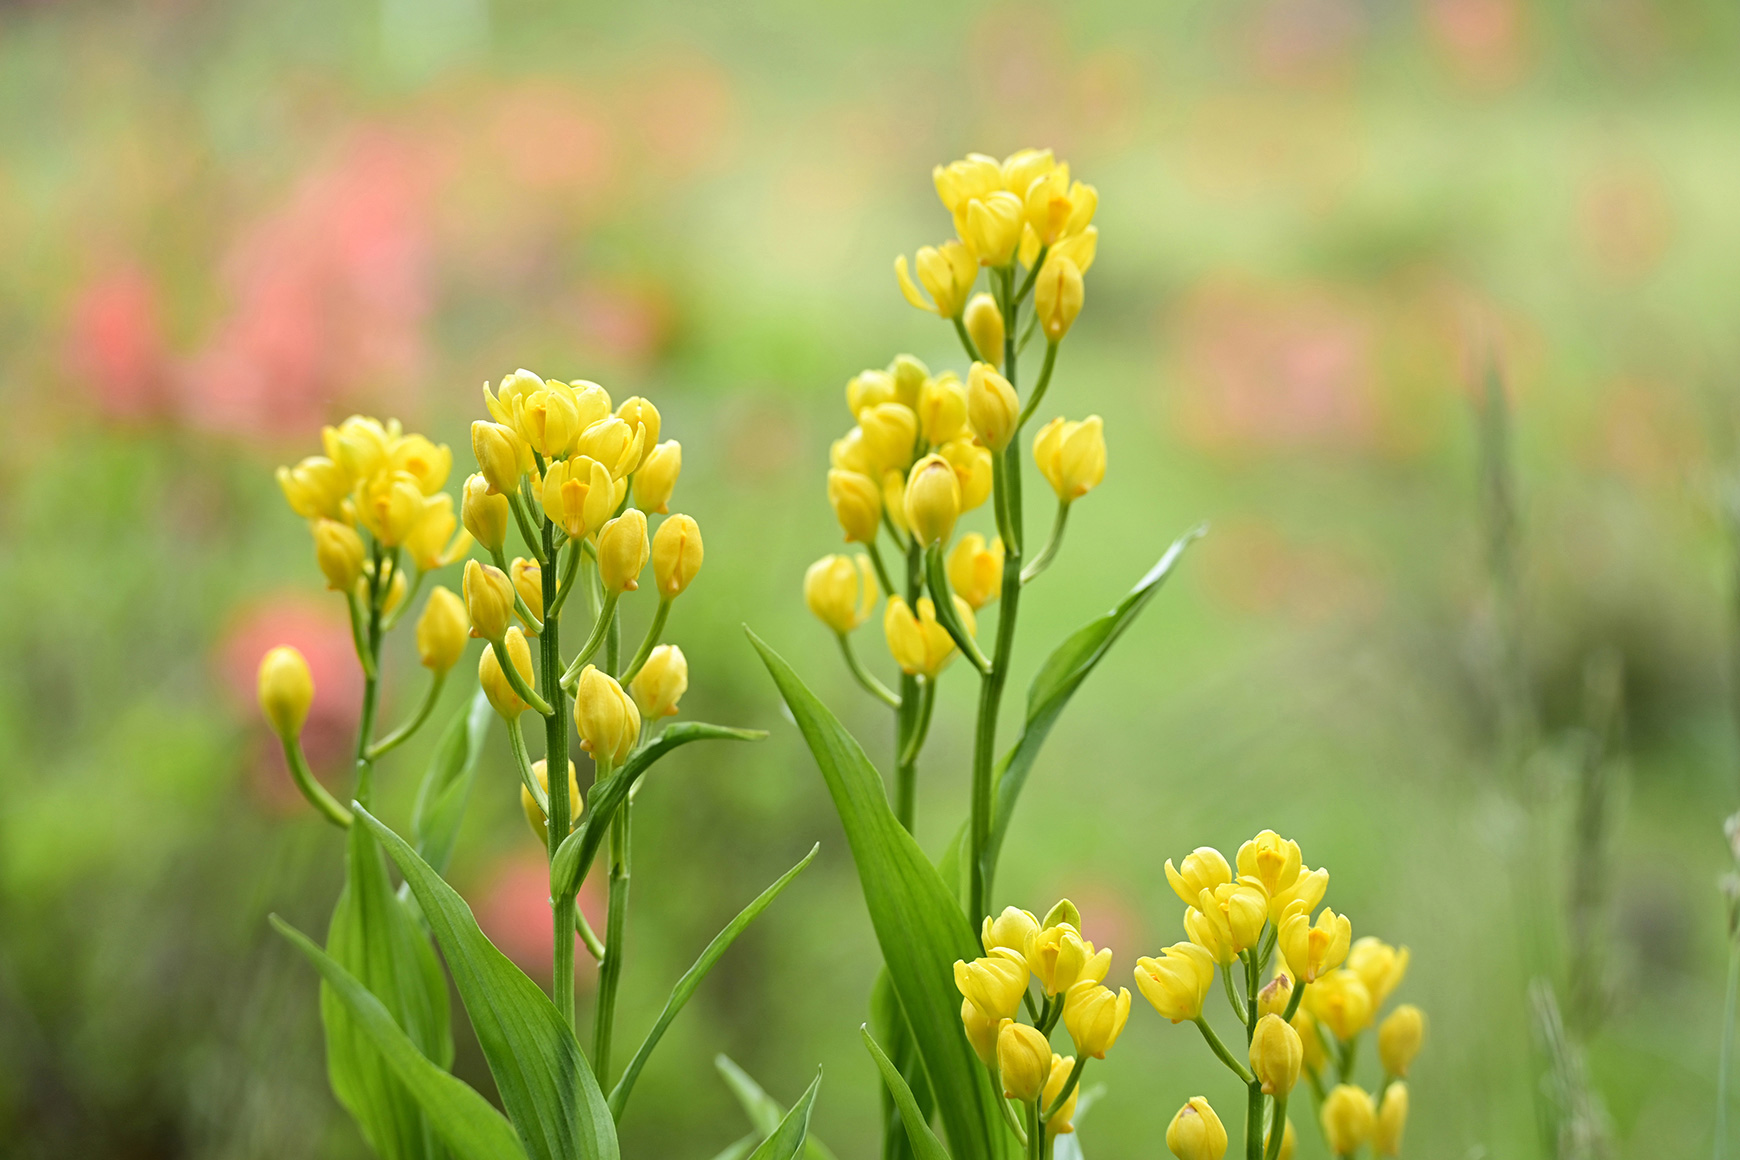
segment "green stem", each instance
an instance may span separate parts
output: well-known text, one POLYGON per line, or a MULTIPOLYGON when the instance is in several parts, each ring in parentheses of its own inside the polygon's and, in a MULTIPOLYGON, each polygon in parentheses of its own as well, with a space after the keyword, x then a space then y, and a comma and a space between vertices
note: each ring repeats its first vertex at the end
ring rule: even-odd
POLYGON ((366 679, 376 675, 373 659, 369 654, 363 622, 364 617, 355 590, 346 591, 353 645, 366 679))
POLYGON ((492 552, 492 558, 495 565, 503 574, 509 577, 516 611, 533 635, 542 635, 542 620, 534 614, 518 590, 517 585, 511 585, 511 568, 503 553, 499 549, 492 552))
POLYGON ((882 585, 884 591, 890 595, 897 595, 900 590, 893 586, 891 577, 887 570, 877 545, 873 539, 865 544, 868 553, 879 581, 882 585))
POLYGON ((574 911, 576 928, 583 944, 596 961, 602 962, 605 956, 605 948, 603 943, 592 929, 579 905, 576 897, 574 901, 574 911))
MULTIPOLYGON (((556 594, 552 602, 546 605, 546 619, 554 619, 558 617, 573 587, 579 572, 579 563, 584 554, 583 541, 570 542, 567 559, 561 568, 556 594)), ((559 555, 560 549, 556 549, 559 555)))
POLYGON ((548 790, 539 785, 534 772, 521 725, 516 717, 506 721, 510 745, 522 783, 542 812, 549 818, 551 806, 548 790))
POLYGON ((1230 1005, 1242 1023, 1245 1021, 1244 1005, 1238 995, 1232 976, 1230 963, 1220 964, 1220 972, 1223 984, 1223 989, 1230 1005))
POLYGON ((1048 1108, 1042 1113, 1042 1120, 1047 1123, 1058 1113, 1078 1086, 1089 1057, 1084 1055, 1076 1059, 1066 1084, 1048 1108))
POLYGON ((622 971, 630 872, 629 856, 631 801, 623 800, 610 824, 610 844, 611 862, 609 872, 608 911, 604 944, 605 953, 600 965, 593 1037, 593 1065, 601 1086, 608 1088, 612 1081, 610 1059, 616 1001, 622 971))
POLYGON ((1019 1142, 1024 1151, 1028 1145, 1028 1134, 1016 1117, 1010 1100, 1002 1095, 1001 1080, 993 1068, 993 1082, 996 1088, 995 1099, 1006 1123, 1019 1142))
POLYGON ((1234 1056, 1210 1026, 1205 1017, 1199 1015, 1194 1021, 1208 1045, 1215 1055, 1247 1085, 1251 1083, 1254 1078, 1248 1068, 1234 1056))
POLYGON ((1356 1034, 1354 1038, 1344 1041, 1338 1041, 1337 1060, 1339 1083, 1347 1083, 1352 1075, 1356 1059, 1359 1040, 1356 1034))
POLYGON ((369 756, 378 708, 380 659, 382 635, 381 618, 381 603, 389 586, 384 575, 383 559, 378 542, 371 537, 370 546, 375 565, 374 578, 370 583, 366 635, 365 684, 355 749, 355 799, 365 806, 371 805, 373 762, 369 756))
POLYGON ((982 361, 975 345, 965 327, 961 315, 956 314, 952 319, 957 335, 970 362, 982 361))
MULTIPOLYGON (((509 655, 504 638, 491 643, 500 669, 514 692, 532 709, 547 719, 555 714, 552 704, 530 686, 509 655)), ((551 650, 542 649, 543 656, 547 659, 551 650)))
POLYGON ((1049 252, 1049 246, 1041 246, 1035 257, 1034 261, 1014 298, 1015 303, 1019 305, 1031 291, 1036 281, 1038 273, 1042 267, 1049 252))
POLYGON ((1717 1079, 1717 1093, 1714 1160, 1722 1160, 1726 1153, 1729 1080, 1736 1013, 1737 994, 1740 994, 1740 940, 1731 936, 1717 1079))
POLYGON ((909 735, 898 757, 899 764, 903 767, 915 767, 916 761, 928 734, 935 698, 936 682, 932 679, 922 679, 919 685, 919 699, 917 716, 909 735))
POLYGON ((298 737, 282 739, 284 754, 295 784, 309 802, 327 819, 342 828, 349 828, 353 823, 353 816, 350 810, 338 802, 313 776, 308 766, 298 737))
POLYGON ((601 645, 605 644, 615 619, 615 613, 620 594, 615 592, 607 592, 591 633, 585 645, 559 680, 563 688, 571 688, 577 681, 585 666, 601 645))
POLYGON ((981 674, 988 674, 992 662, 986 657, 972 634, 962 621, 956 608, 943 563, 940 542, 926 549, 925 558, 927 579, 937 621, 948 633, 962 653, 981 674))
MULTIPOLYGON (((548 699, 544 716, 546 769, 549 786, 546 810, 547 859, 553 860, 560 843, 568 836, 576 810, 569 797, 569 730, 567 700, 559 680, 562 669, 559 620, 551 616, 539 637, 540 649, 539 678, 548 699)), ((553 1002, 570 1028, 575 1020, 575 933, 577 909, 573 894, 551 897, 553 940, 552 974, 553 1002)), ((558 579, 555 569, 541 565, 540 574, 543 606, 548 609, 554 604, 558 579)), ((547 523, 542 528, 545 559, 554 557, 553 526, 547 523)), ((518 733, 517 722, 511 722, 510 735, 518 733)), ((524 754, 523 736, 515 756, 524 754)))
POLYGON ((1285 1021, 1290 1023, 1299 1009, 1305 989, 1308 984, 1295 980, 1291 996, 1283 1017, 1285 1021))
POLYGON ((845 633, 835 633, 846 664, 852 675, 865 690, 892 709, 899 711, 903 702, 901 696, 890 690, 863 666, 851 644, 849 635, 845 633))
POLYGON ((1044 397, 1051 381, 1059 347, 1058 342, 1050 341, 1047 346, 1045 357, 1032 395, 1020 414, 1017 425, 1018 429, 1030 419, 1044 397))
POLYGON ((1071 504, 1060 500, 1050 536, 1041 551, 1021 572, 1021 584, 1030 583, 1047 568, 1061 545, 1071 504))
POLYGON ((1263 1097, 1260 1085, 1253 1080, 1247 1087, 1247 1106, 1245 1132, 1245 1154, 1248 1160, 1261 1160, 1262 1152, 1262 1133, 1263 1097))
POLYGON ((391 631, 401 620, 416 601, 428 572, 418 568, 404 598, 384 619, 382 627, 383 633, 391 631))
POLYGON ((548 559, 534 523, 527 514, 526 508, 519 493, 506 493, 510 507, 528 551, 541 567, 547 566, 548 559))
POLYGON ((370 747, 367 754, 371 761, 376 760, 411 737, 426 722, 439 698, 447 675, 445 671, 433 672, 427 692, 412 718, 403 725, 370 747))
POLYGON ((1028 1154, 1031 1160, 1043 1160, 1043 1150, 1044 1132, 1037 1099, 1027 1105, 1029 1130, 1028 1135, 1028 1154))
POLYGON ((672 602, 670 597, 661 597, 658 607, 641 644, 634 655, 620 680, 621 684, 626 687, 643 667, 662 634, 672 602))
POLYGON ((1286 1120, 1286 1112, 1290 1093, 1282 1092, 1273 1097, 1273 1110, 1270 1118, 1269 1139, 1264 1155, 1266 1160, 1277 1160, 1284 1140, 1286 1120))

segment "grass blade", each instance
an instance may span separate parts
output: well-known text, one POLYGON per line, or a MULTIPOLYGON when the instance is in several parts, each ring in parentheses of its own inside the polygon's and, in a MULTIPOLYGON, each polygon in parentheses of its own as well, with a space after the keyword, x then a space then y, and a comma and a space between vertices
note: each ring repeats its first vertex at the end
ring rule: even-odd
MULTIPOLYGON (((772 1134, 786 1115, 786 1108, 774 1099, 745 1071, 727 1056, 721 1053, 715 1057, 715 1066, 739 1102, 752 1126, 753 1132, 744 1151, 745 1156, 764 1139, 772 1134)), ((818 1139, 812 1135, 806 1139, 805 1154, 808 1160, 835 1160, 834 1154, 818 1139)))
POLYGON ((899 1070, 877 1043, 866 1025, 861 1027, 861 1035, 899 1109, 916 1160, 950 1160, 949 1154, 931 1129, 913 1094, 899 1070))
POLYGON ((814 1101, 821 1081, 821 1073, 819 1069, 816 1077, 798 1101, 779 1123, 773 1132, 751 1155, 750 1160, 793 1160, 804 1146, 814 1101))

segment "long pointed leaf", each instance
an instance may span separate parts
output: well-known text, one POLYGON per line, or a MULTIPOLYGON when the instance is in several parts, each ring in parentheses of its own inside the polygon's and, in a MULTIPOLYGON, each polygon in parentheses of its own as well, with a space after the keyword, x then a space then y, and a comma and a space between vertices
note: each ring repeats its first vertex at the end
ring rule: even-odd
POLYGON ((614 1124, 603 1096, 570 1027, 541 989, 483 936, 467 903, 401 838, 357 803, 353 808, 357 820, 372 831, 411 886, 447 962, 509 1116, 533 1160, 615 1160, 619 1156, 614 1124))
POLYGON ((511 1124, 479 1093, 428 1059, 404 1032, 381 1002, 356 978, 299 931, 272 914, 271 924, 310 959, 323 976, 323 981, 351 1013, 355 1024, 373 1045, 428 1118, 436 1133, 457 1160, 524 1160, 525 1153, 511 1124))
POLYGON ((899 1109, 916 1160, 950 1160, 948 1153, 931 1129, 912 1092, 896 1066, 876 1042, 867 1026, 861 1026, 861 1035, 899 1109))
POLYGON ((670 1024, 696 991, 705 977, 734 941, 811 862, 819 850, 818 842, 801 860, 767 888, 747 906, 711 941, 688 971, 678 980, 660 1015, 629 1063, 609 1097, 609 1104, 613 1116, 619 1119, 640 1072, 670 1024))
POLYGON ((1060 643, 1035 676, 1030 687, 1023 733, 1000 764, 993 821, 987 844, 987 864, 994 868, 1018 799, 1033 764, 1058 717, 1075 691, 1153 596, 1190 543, 1204 535, 1207 529, 1199 525, 1173 542, 1157 563, 1116 606, 1060 643))
MULTIPOLYGON (((727 1056, 722 1053, 715 1057, 715 1066, 737 1099, 753 1129, 745 1155, 774 1132, 787 1113, 783 1105, 773 1098, 745 1071, 727 1056)), ((835 1156, 821 1140, 810 1134, 806 1140, 805 1153, 808 1160, 835 1160, 835 1156)))
POLYGON ((436 747, 419 788, 412 815, 411 836, 420 856, 439 873, 445 872, 466 810, 488 729, 496 714, 480 688, 468 703, 455 712, 436 747))
POLYGON ((798 1101, 779 1123, 772 1134, 751 1154, 750 1160, 792 1160, 804 1147, 813 1105, 822 1076, 819 1068, 816 1077, 798 1101))
POLYGON ((952 892, 889 807, 883 781, 857 742, 772 649, 750 632, 750 636, 798 724, 820 768, 850 844, 865 900, 888 970, 930 1078, 953 1152, 964 1160, 984 1160, 1002 1155, 1005 1132, 997 1117, 990 1079, 966 1040, 959 1019, 959 998, 952 981, 953 962, 980 954, 976 937, 952 892))

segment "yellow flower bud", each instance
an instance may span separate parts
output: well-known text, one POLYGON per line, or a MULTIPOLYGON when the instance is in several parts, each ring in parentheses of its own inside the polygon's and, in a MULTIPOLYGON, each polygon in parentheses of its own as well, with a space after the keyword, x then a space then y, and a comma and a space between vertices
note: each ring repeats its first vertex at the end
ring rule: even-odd
MULTIPOLYGON (((547 817, 530 791, 522 782, 520 789, 520 797, 523 811, 533 833, 542 845, 548 845, 548 826, 547 817)), ((568 760, 570 832, 579 824, 584 807, 584 803, 578 783, 575 762, 568 760)), ((549 790, 548 768, 546 759, 540 759, 532 764, 532 772, 541 788, 548 794, 549 790)))
POLYGON ((961 488, 961 508, 963 512, 974 510, 990 497, 993 487, 993 472, 991 451, 968 436, 963 436, 942 445, 938 451, 955 469, 961 488))
POLYGON ((495 393, 491 393, 488 381, 484 383, 482 388, 486 406, 493 419, 498 423, 512 427, 517 425, 525 398, 534 391, 545 387, 544 379, 532 372, 521 369, 503 377, 495 393))
POLYGON ((567 460, 550 464, 542 482, 541 499, 546 516, 574 539, 586 537, 610 519, 622 495, 623 485, 612 477, 601 463, 585 456, 576 456, 567 460))
POLYGON ((1182 942, 1162 950, 1162 958, 1138 958, 1134 974, 1138 988, 1160 1015, 1175 1023, 1199 1018, 1215 976, 1215 961, 1210 953, 1194 943, 1182 942))
POLYGON ((590 664, 582 672, 574 693, 574 717, 582 748, 593 755, 595 761, 613 767, 620 766, 633 749, 640 733, 641 718, 633 699, 626 694, 616 680, 590 664))
MULTIPOLYGON (((1051 1069, 1042 1092, 1040 1106, 1045 1109, 1051 1108, 1062 1093, 1075 1066, 1075 1056, 1064 1057, 1053 1053, 1051 1069)), ((1046 1122, 1045 1128, 1048 1139, 1073 1132, 1073 1118, 1080 1090, 1079 1086, 1070 1093, 1068 1098, 1046 1122)))
MULTIPOLYGON (((515 589, 533 615, 541 621, 543 614, 543 598, 541 568, 535 561, 522 557, 516 557, 510 562, 509 576, 515 589)), ((532 626, 528 624, 526 628, 529 633, 532 626)))
POLYGON ((1264 1094, 1281 1095, 1289 1093, 1298 1080, 1303 1058, 1303 1046, 1298 1032, 1278 1014, 1267 1014, 1260 1018, 1254 1030, 1249 1050, 1249 1057, 1252 1073, 1260 1083, 1264 1094))
POLYGON ((582 430, 578 405, 572 388, 560 381, 550 380, 525 395, 520 404, 517 427, 524 440, 548 461, 567 455, 574 446, 582 430))
POLYGON ((704 555, 702 538, 697 523, 688 515, 676 514, 663 521, 652 541, 651 554, 656 586, 661 599, 670 599, 682 594, 693 580, 702 565, 704 555))
POLYGON ((926 301, 913 281, 905 255, 896 256, 895 270, 902 293, 911 305, 947 318, 959 317, 978 274, 978 259, 971 249, 961 241, 949 240, 936 247, 920 247, 915 258, 918 281, 931 296, 931 301, 926 301))
POLYGON ((875 466, 872 462, 860 427, 854 425, 845 435, 830 444, 829 464, 832 469, 848 471, 868 477, 875 475, 875 466))
POLYGON ((470 625, 464 604, 451 590, 437 584, 431 592, 416 626, 416 641, 421 663, 437 673, 444 673, 455 665, 464 652, 469 636, 470 625))
POLYGON ((1259 1015, 1277 1014, 1283 1016, 1291 1002, 1293 991, 1293 983, 1288 974, 1281 972, 1258 992, 1258 1003, 1259 1015))
POLYGON ((1281 837, 1272 830, 1263 830, 1252 839, 1241 845, 1236 858, 1239 876, 1255 878, 1272 897, 1293 887, 1302 869, 1302 857, 1297 843, 1281 837))
POLYGON ((976 611, 998 598, 1003 574, 1003 552, 1000 538, 996 538, 987 546, 982 535, 974 532, 964 535, 947 557, 947 572, 951 587, 957 595, 976 611))
POLYGON ((451 471, 452 455, 450 447, 446 444, 436 445, 420 434, 411 434, 404 437, 393 446, 388 457, 388 465, 391 470, 407 473, 415 479, 426 496, 434 496, 442 489, 451 471))
POLYGON ((631 683, 631 691, 643 721, 653 721, 676 714, 678 702, 688 687, 688 667, 682 650, 677 645, 663 644, 654 648, 631 683))
POLYGON ((1329 871, 1325 868, 1311 870, 1303 868, 1291 886, 1270 896, 1270 918, 1277 922, 1285 915, 1289 906, 1295 901, 1302 902, 1307 913, 1316 909, 1326 892, 1329 881, 1329 871))
POLYGON ((1021 198, 1005 190, 998 190, 979 198, 971 198, 965 205, 964 224, 960 212, 956 213, 957 228, 965 224, 960 236, 974 252, 982 265, 990 267, 1005 267, 1013 260, 1024 223, 1024 205, 1021 198))
MULTIPOLYGON (((579 429, 583 434, 589 427, 612 415, 612 405, 609 393, 597 383, 586 380, 573 380, 568 384, 573 391, 579 415, 579 429)), ((656 441, 656 432, 644 442, 647 447, 653 446, 656 441)))
POLYGON ((1310 985, 1340 965, 1346 958, 1351 940, 1351 924, 1344 915, 1337 915, 1327 907, 1320 912, 1314 926, 1303 901, 1292 902, 1278 925, 1278 946, 1294 979, 1310 985))
POLYGON ((1109 967, 1112 951, 1108 948, 1097 952, 1091 942, 1084 939, 1072 923, 1058 922, 1030 933, 1024 948, 1027 963, 1048 996, 1064 992, 1079 981, 1097 983, 1103 980, 1109 967))
POLYGON ((986 956, 970 962, 957 960, 953 967, 954 981, 960 993, 986 1017, 1001 1020, 1012 1016, 1018 1009, 1027 987, 1029 972, 1026 960, 1020 953, 1001 947, 991 949, 986 956))
POLYGON ((1372 936, 1365 936, 1351 944, 1346 966, 1360 976, 1369 991, 1374 1008, 1381 1007, 1405 976, 1410 957, 1407 947, 1398 949, 1372 936))
POLYGON ((966 430, 966 392, 964 386, 953 372, 946 372, 933 379, 926 379, 919 392, 916 407, 924 442, 934 446, 940 446, 961 436, 966 430))
POLYGON ((970 369, 967 386, 968 421, 974 433, 983 444, 994 452, 1002 451, 1013 436, 1020 409, 1018 396, 1007 380, 993 368, 982 362, 975 362, 970 369))
POLYGON ((500 552, 505 542, 507 526, 511 513, 507 497, 492 491, 487 480, 481 473, 474 473, 467 478, 462 491, 461 518, 464 527, 486 551, 500 552))
MULTIPOLYGON (((385 593, 380 602, 380 609, 383 614, 392 612, 404 599, 408 590, 408 585, 402 570, 392 568, 388 565, 388 579, 385 593)), ((366 605, 368 585, 372 584, 375 573, 375 564, 371 561, 365 565, 364 576, 359 581, 358 597, 366 605)))
POLYGON ((984 196, 1003 187, 1004 179, 1001 166, 996 158, 973 152, 963 159, 951 162, 948 166, 933 166, 933 181, 940 200, 953 213, 958 212, 968 199, 984 196))
POLYGON ((1407 1084, 1399 1080, 1390 1084, 1384 1092, 1377 1114, 1373 1141, 1374 1149, 1380 1156, 1396 1157, 1400 1154, 1409 1108, 1409 1096, 1407 1084))
POLYGON ((1006 332, 1003 318, 995 301, 990 294, 982 292, 975 295, 968 301, 963 314, 963 324, 981 360, 997 370, 1001 368, 1006 332))
POLYGON ((1034 308, 1041 328, 1050 342, 1058 342, 1067 334, 1079 314, 1084 302, 1084 284, 1080 270, 1066 257, 1049 257, 1041 268, 1034 286, 1034 308))
POLYGON ((1232 881, 1231 869, 1218 850, 1207 846, 1197 848, 1183 859, 1181 868, 1175 869, 1169 858, 1164 865, 1168 882, 1187 906, 1196 906, 1201 892, 1205 890, 1211 891, 1232 881))
POLYGON ((476 420, 471 427, 473 451, 491 494, 517 495, 520 476, 530 464, 530 452, 517 433, 505 424, 476 420))
POLYGON ((510 618, 514 613, 513 585, 507 576, 498 569, 475 560, 468 560, 463 573, 462 590, 467 611, 475 634, 486 640, 499 640, 508 627, 510 618))
POLYGON ((988 916, 983 919, 981 931, 981 943, 987 954, 999 947, 1014 951, 1024 956, 1027 937, 1039 929, 1038 920, 1031 913, 1009 905, 994 919, 988 916))
POLYGON ((912 463, 919 432, 918 417, 911 409, 894 401, 866 407, 858 416, 866 450, 872 464, 879 470, 897 469, 903 471, 912 463))
POLYGON ((877 484, 869 477, 854 471, 833 469, 828 472, 827 482, 828 498, 848 542, 873 543, 879 529, 882 511, 881 493, 877 484))
POLYGON ((996 1057, 1005 1097, 1025 1102, 1035 1101, 1043 1089, 1050 1072, 1053 1053, 1046 1037, 1035 1028, 1006 1018, 1001 1022, 997 1043, 996 1057))
POLYGON ((1340 1041, 1350 1041, 1369 1025, 1374 1011, 1369 992, 1357 974, 1348 969, 1339 969, 1327 973, 1306 990, 1303 1002, 1310 1007, 1312 1015, 1340 1041))
MULTIPOLYGON (((499 662, 495 643, 485 646, 479 665, 479 683, 491 704, 505 719, 514 720, 529 707, 509 682, 499 662)), ((500 640, 507 656, 528 687, 532 684, 533 676, 530 650, 525 638, 518 626, 510 626, 500 640)))
MULTIPOLYGON (((1131 993, 1121 986, 1116 995, 1097 981, 1082 979, 1066 991, 1064 1022, 1079 1053, 1101 1060, 1115 1043, 1128 1019, 1131 1003, 1131 993)), ((1110 951, 1101 951, 1109 965, 1110 951)))
POLYGON ((384 472, 363 481, 358 491, 357 515, 360 521, 386 548, 402 545, 423 516, 429 501, 413 476, 400 472, 384 472))
POLYGON ((1402 1004, 1380 1023, 1377 1036, 1380 1061, 1387 1074, 1403 1077, 1408 1075, 1411 1064, 1422 1046, 1426 1030, 1425 1017, 1419 1008, 1411 1004, 1402 1004))
POLYGON ((270 726, 284 741, 291 741, 299 735, 306 720, 314 695, 312 676, 303 655, 295 648, 287 645, 273 648, 263 655, 258 669, 257 692, 259 706, 270 726))
POLYGON ((1167 1147, 1178 1160, 1222 1160, 1227 1149, 1228 1139, 1224 1126, 1205 1097, 1191 1097, 1170 1122, 1166 1134, 1167 1147))
POLYGON ((367 479, 387 469, 392 444, 399 438, 400 432, 396 419, 386 428, 376 419, 353 414, 336 428, 322 428, 322 438, 328 457, 337 463, 352 482, 367 479))
POLYGON ((341 517, 344 503, 350 490, 350 481, 343 469, 329 458, 316 456, 303 459, 294 468, 282 467, 277 469, 276 478, 288 504, 296 514, 306 519, 326 518, 335 520, 341 517))
POLYGON ((363 573, 365 550, 360 537, 351 526, 331 519, 317 518, 311 526, 317 562, 328 583, 328 589, 343 592, 352 591, 363 573))
POLYGON ((911 408, 917 409, 923 386, 930 380, 930 372, 924 363, 913 355, 903 353, 895 357, 887 369, 894 386, 894 400, 911 408))
POLYGON ((1217 886, 1213 891, 1204 890, 1198 895, 1197 906, 1187 910, 1185 918, 1186 931, 1191 940, 1206 949, 1222 964, 1228 964, 1243 951, 1256 946, 1267 918, 1267 900, 1261 888, 1248 880, 1217 886))
POLYGON ((879 586, 868 556, 828 555, 817 561, 805 571, 804 594, 808 610, 837 633, 849 633, 866 621, 872 613, 879 597, 879 586))
MULTIPOLYGON (((1023 196, 1026 226, 1031 230, 1036 253, 1038 245, 1053 246, 1063 239, 1081 232, 1088 226, 1097 208, 1097 189, 1078 181, 1070 184, 1067 166, 1060 166, 1032 182, 1024 188, 1010 190, 1023 196)), ((1031 256, 1023 252, 1023 261, 1031 266, 1031 256)))
MULTIPOLYGON (((933 602, 926 596, 917 600, 917 615, 899 596, 890 596, 885 610, 884 630, 891 653, 899 666, 909 675, 921 675, 934 678, 952 660, 955 650, 953 639, 937 621, 933 602)), ((976 636, 976 624, 971 609, 958 597, 954 597, 957 614, 969 632, 976 636)))
POLYGON ((613 480, 623 478, 635 469, 640 463, 647 433, 645 426, 632 426, 621 418, 611 415, 598 421, 586 428, 579 438, 576 446, 579 454, 603 464, 613 480))
POLYGON ((650 550, 647 536, 645 515, 637 509, 629 508, 620 516, 605 523, 598 532, 597 555, 600 580, 607 591, 616 593, 637 590, 638 576, 646 564, 650 550))
POLYGON ((645 464, 647 458, 658 445, 661 423, 660 413, 649 400, 635 395, 625 401, 616 409, 616 415, 636 431, 641 452, 639 460, 628 469, 632 472, 638 472, 645 464))
POLYGON ((458 520, 453 511, 451 496, 441 493, 427 499, 421 518, 411 530, 403 545, 417 568, 423 571, 432 571, 459 560, 469 549, 473 540, 470 533, 461 531, 457 536, 458 520))
POLYGON ((876 369, 866 369, 848 381, 846 390, 848 409, 855 418, 867 408, 897 401, 896 385, 893 376, 887 371, 876 369))
MULTIPOLYGON (((1276 1160, 1292 1160, 1297 1146, 1297 1135, 1290 1117, 1284 1121, 1283 1133, 1280 1147, 1276 1155, 1276 1160)), ((1265 1129, 1263 1142, 1264 1154, 1267 1155, 1270 1142, 1271 1127, 1265 1129)))
POLYGON ((1049 257, 1070 260, 1084 276, 1092 266, 1097 250, 1097 228, 1089 224, 1079 232, 1067 236, 1052 246, 1049 257))
POLYGON ((953 468, 948 461, 939 455, 931 454, 918 461, 913 467, 906 483, 905 496, 906 522, 921 547, 948 542, 961 510, 959 481, 953 468))
POLYGON ((668 504, 681 472, 682 461, 681 446, 678 441, 670 440, 656 445, 647 454, 634 478, 635 503, 644 511, 665 514, 668 510, 668 504))
POLYGON ((966 1035, 976 1055, 987 1066, 994 1065, 996 1058, 996 1047, 1001 1019, 984 1014, 970 999, 962 999, 961 1017, 966 1035))
POLYGON ((1104 479, 1106 455, 1101 417, 1092 416, 1080 422, 1068 422, 1060 418, 1054 419, 1041 428, 1034 439, 1034 457, 1039 470, 1051 485, 1062 503, 1070 503, 1084 495, 1104 479))
MULTIPOLYGON (((1022 196, 1033 182, 1059 168, 1050 149, 1023 148, 1003 159, 999 167, 1004 189, 1022 196)), ((1067 175, 1067 164, 1062 167, 1067 175)))
POLYGON ((1325 1098, 1320 1109, 1320 1118, 1324 1136, 1332 1154, 1336 1156, 1348 1156, 1358 1151, 1372 1137, 1375 1117, 1370 1095, 1359 1087, 1349 1084, 1339 1084, 1325 1098))

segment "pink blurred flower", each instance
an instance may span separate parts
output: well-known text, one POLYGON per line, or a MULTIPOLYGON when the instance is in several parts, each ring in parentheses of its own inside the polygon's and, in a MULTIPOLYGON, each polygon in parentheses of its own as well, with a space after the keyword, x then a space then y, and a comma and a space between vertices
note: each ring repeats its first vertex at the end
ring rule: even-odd
POLYGON ((1347 552, 1322 542, 1299 543, 1266 519, 1222 520, 1215 530, 1219 543, 1204 548, 1205 589, 1219 605, 1239 614, 1282 615, 1296 622, 1313 622, 1349 610, 1371 610, 1377 606, 1382 594, 1367 568, 1361 567, 1347 552))
POLYGON ((597 193, 615 180, 615 147, 611 123, 574 88, 550 82, 534 82, 512 88, 499 99, 490 113, 489 141, 502 161, 507 177, 531 189, 559 191, 568 195, 597 193))
POLYGON ((1256 70, 1261 74, 1279 80, 1318 80, 1344 73, 1354 64, 1355 53, 1366 34, 1366 17, 1353 0, 1268 0, 1254 12, 1250 44, 1256 70))
POLYGON ((687 174, 708 167, 728 157, 735 142, 736 116, 735 93, 730 74, 713 59, 693 52, 667 51, 666 55, 633 72, 620 86, 629 103, 624 115, 634 139, 667 175, 687 174))
POLYGON ((1656 268, 1671 244, 1675 230, 1674 212, 1658 172, 1645 162, 1613 163, 1590 177, 1579 192, 1578 219, 1580 241, 1597 268, 1613 282, 1627 282, 1642 278, 1656 268))
POLYGON ((1520 0, 1425 0, 1423 7, 1426 27, 1434 44, 1464 80, 1482 87, 1494 87, 1520 77, 1523 60, 1523 10, 1520 0))
MULTIPOLYGON (((554 939, 550 902, 550 877, 546 860, 530 847, 503 857, 490 871, 475 911, 481 929, 495 946, 533 977, 549 979, 554 939)), ((602 933, 604 912, 596 875, 588 879, 580 894, 581 909, 594 930, 602 933)), ((596 963, 576 938, 577 984, 587 984, 593 977, 596 963)))
POLYGON ((78 293, 70 312, 66 356, 69 372, 90 389, 104 415, 115 420, 139 420, 158 416, 166 406, 169 369, 168 351, 162 330, 158 290, 141 268, 127 264, 101 273, 78 293))

